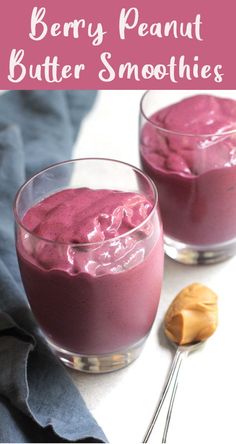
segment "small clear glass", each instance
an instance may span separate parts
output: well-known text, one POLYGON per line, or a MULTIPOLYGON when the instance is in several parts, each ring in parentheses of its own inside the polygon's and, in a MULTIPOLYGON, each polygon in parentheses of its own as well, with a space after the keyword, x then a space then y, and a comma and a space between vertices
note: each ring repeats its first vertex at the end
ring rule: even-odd
POLYGON ((206 264, 215 263, 226 259, 236 254, 236 120, 234 129, 208 134, 195 134, 163 128, 157 121, 156 114, 170 105, 177 103, 186 98, 198 94, 208 94, 236 100, 236 91, 167 91, 161 91, 147 91, 142 98, 140 103, 139 146, 142 168, 153 180, 158 188, 160 207, 164 231, 164 245, 165 253, 174 260, 187 264, 206 264), (186 161, 186 173, 183 165, 175 170, 166 168, 166 161, 175 163, 186 161), (191 165, 191 171, 188 171, 188 158, 191 165), (173 148, 170 156, 170 144, 173 148), (184 151, 184 160, 180 157, 184 151))
POLYGON ((16 222, 16 246, 22 279, 32 311, 49 344, 64 363, 72 368, 92 373, 107 372, 124 367, 138 357, 154 322, 160 297, 163 269, 163 244, 162 229, 156 188, 152 181, 140 170, 128 164, 107 159, 91 159, 68 161, 51 166, 35 175, 20 188, 15 199, 14 210, 16 222), (50 241, 34 234, 21 221, 28 210, 46 197, 66 188, 84 188, 103 189, 134 192, 145 195, 152 204, 151 213, 140 225, 112 239, 90 243, 67 243, 50 241))

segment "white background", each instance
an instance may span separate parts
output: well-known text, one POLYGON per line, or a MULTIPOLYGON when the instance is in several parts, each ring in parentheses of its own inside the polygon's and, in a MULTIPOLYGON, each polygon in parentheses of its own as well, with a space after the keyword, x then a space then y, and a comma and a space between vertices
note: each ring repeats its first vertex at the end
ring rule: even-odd
MULTIPOLYGON (((201 282, 213 289, 219 295, 219 325, 215 334, 206 344, 203 349, 190 355, 184 364, 169 432, 169 444, 204 444, 236 442, 236 411, 235 407, 236 391, 235 387, 236 369, 235 351, 236 327, 236 258, 212 266, 189 266, 178 264, 166 258, 163 286, 158 314, 150 336, 140 357, 131 365, 114 373, 101 375, 88 375, 70 371, 89 408, 103 429, 111 443, 137 443, 141 442, 158 400, 173 357, 174 352, 164 337, 162 330, 162 320, 167 307, 180 289, 193 282, 201 282)), ((74 153, 74 157, 84 157, 95 156, 119 159, 139 166, 138 147, 138 124, 139 102, 143 91, 100 91, 95 107, 84 123, 74 153)), ((150 442, 161 444, 162 423, 150 442)))

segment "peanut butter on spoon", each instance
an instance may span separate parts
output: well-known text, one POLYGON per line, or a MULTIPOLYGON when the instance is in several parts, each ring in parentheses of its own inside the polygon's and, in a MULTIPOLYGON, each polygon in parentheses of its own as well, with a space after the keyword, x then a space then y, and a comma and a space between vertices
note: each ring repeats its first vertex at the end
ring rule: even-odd
POLYGON ((178 385, 178 379, 180 370, 182 363, 189 353, 194 351, 201 347, 202 343, 206 340, 213 334, 217 327, 218 319, 217 296, 211 289, 199 283, 193 283, 180 291, 173 301, 166 313, 164 320, 164 326, 165 334, 176 347, 176 353, 170 369, 169 374, 160 399, 146 433, 144 438, 143 443, 147 443, 151 435, 160 413, 168 392, 171 392, 171 395, 168 408, 162 440, 163 444, 167 442, 167 436, 175 398, 178 385))
POLYGON ((202 341, 204 341, 213 334, 217 327, 218 320, 217 295, 210 289, 204 285, 197 283, 193 283, 180 291, 173 301, 166 313, 164 321, 164 327, 165 333, 170 340, 180 345, 185 345, 202 341))

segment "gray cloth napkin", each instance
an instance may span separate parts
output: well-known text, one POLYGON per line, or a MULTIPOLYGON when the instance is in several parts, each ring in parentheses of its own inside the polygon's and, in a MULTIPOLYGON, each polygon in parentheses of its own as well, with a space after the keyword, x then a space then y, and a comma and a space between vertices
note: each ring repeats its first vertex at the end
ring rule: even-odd
POLYGON ((103 432, 89 412, 83 400, 64 367, 49 349, 37 327, 27 303, 20 277, 14 243, 14 224, 12 206, 15 194, 20 185, 31 175, 50 164, 70 158, 73 145, 83 118, 93 104, 96 93, 92 91, 16 91, 3 94, 0 98, 0 442, 105 442, 106 438, 103 432))

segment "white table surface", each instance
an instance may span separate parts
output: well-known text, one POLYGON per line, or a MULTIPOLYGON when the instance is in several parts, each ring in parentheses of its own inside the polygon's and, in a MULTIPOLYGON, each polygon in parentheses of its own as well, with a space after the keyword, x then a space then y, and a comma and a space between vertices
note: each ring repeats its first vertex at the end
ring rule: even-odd
MULTIPOLYGON (((208 266, 188 266, 179 264, 166 258, 165 263, 164 279, 159 308, 154 326, 141 355, 136 361, 126 368, 113 373, 100 375, 89 375, 69 370, 89 408, 103 429, 111 443, 137 443, 141 442, 158 400, 173 357, 173 351, 165 339, 161 329, 161 325, 165 311, 179 290, 190 283, 198 281, 212 288, 219 296, 219 325, 217 331, 201 351, 196 352, 189 356, 184 365, 178 390, 172 420, 170 426, 168 444, 204 444, 236 442, 236 387, 235 383, 236 371, 235 349, 236 309, 236 257, 220 264, 208 266)), ((138 149, 138 104, 143 91, 100 91, 96 105, 84 123, 75 150, 74 157, 98 156, 119 159, 139 166, 138 149)), ((161 428, 149 442, 161 443, 161 428)))

